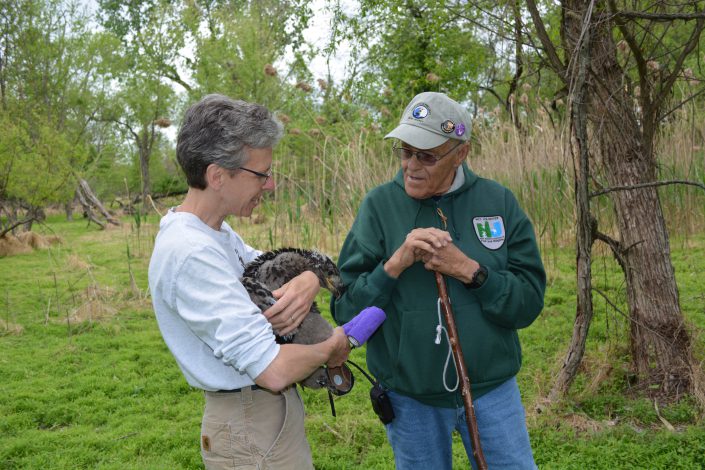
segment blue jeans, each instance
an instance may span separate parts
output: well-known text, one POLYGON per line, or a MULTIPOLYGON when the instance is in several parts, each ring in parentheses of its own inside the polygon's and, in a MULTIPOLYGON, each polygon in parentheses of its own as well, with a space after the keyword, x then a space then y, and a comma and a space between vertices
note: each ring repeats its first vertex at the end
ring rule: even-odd
MULTIPOLYGON (((459 431, 469 460, 473 469, 477 469, 473 456, 464 408, 452 409, 428 406, 412 398, 388 391, 395 414, 394 420, 386 426, 387 435, 393 450, 397 470, 436 469, 452 469, 452 430, 459 431)), ((473 401, 483 453, 489 469, 532 470, 536 469, 529 440, 524 411, 516 378, 512 378, 492 391, 473 401)))

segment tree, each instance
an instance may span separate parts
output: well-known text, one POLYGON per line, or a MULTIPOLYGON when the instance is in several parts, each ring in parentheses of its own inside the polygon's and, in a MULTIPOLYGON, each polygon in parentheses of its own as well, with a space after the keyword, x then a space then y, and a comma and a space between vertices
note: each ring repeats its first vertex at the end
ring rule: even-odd
MULTIPOLYGON (((151 184, 150 163, 156 143, 161 137, 159 130, 171 126, 171 120, 166 116, 170 112, 174 95, 173 89, 159 77, 133 72, 123 78, 123 89, 114 96, 110 111, 105 112, 103 119, 116 123, 124 134, 134 145, 141 178, 141 200, 144 204, 151 193, 151 184)), ((144 211, 148 209, 143 205, 144 211)))
POLYGON ((307 98, 312 89, 310 83, 312 78, 306 64, 308 46, 302 37, 311 15, 309 0, 276 1, 272 0, 227 2, 204 0, 190 4, 182 13, 193 48, 194 59, 189 64, 195 86, 190 98, 196 99, 207 93, 221 93, 239 99, 260 103, 274 110, 288 113, 311 108, 314 104, 307 98))
POLYGON ((482 110, 499 106, 519 128, 521 119, 534 108, 524 87, 530 88, 537 98, 547 90, 554 92, 552 75, 542 76, 541 64, 533 46, 533 37, 527 25, 519 0, 490 1, 486 0, 426 2, 411 0, 398 0, 382 2, 362 0, 359 15, 345 15, 340 8, 336 12, 343 19, 336 23, 344 33, 335 32, 335 38, 341 35, 353 44, 350 68, 353 72, 342 87, 357 97, 358 102, 375 110, 386 125, 398 119, 398 113, 412 96, 423 91, 439 91, 447 93, 460 101, 470 101, 475 105, 474 111, 481 117, 486 113, 482 110))
MULTIPOLYGON (((111 72, 119 85, 119 89, 112 97, 112 104, 104 110, 101 120, 116 123, 120 130, 134 145, 141 172, 141 199, 144 205, 151 192, 150 162, 155 144, 161 136, 159 130, 170 126, 176 93, 171 85, 176 84, 190 92, 191 86, 179 75, 180 52, 185 40, 185 32, 180 20, 180 9, 172 3, 160 0, 131 2, 126 5, 112 0, 101 0, 102 25, 120 40, 121 46, 115 55, 111 72)), ((143 210, 148 210, 145 204, 143 210)))
POLYGON ((669 238, 657 192, 658 160, 653 147, 659 128, 670 107, 680 105, 671 101, 674 84, 684 77, 684 65, 700 43, 705 20, 703 2, 691 1, 679 4, 605 1, 599 0, 564 0, 560 3, 562 45, 550 41, 535 1, 527 0, 528 7, 549 64, 569 89, 572 100, 571 117, 577 150, 574 161, 578 215, 578 306, 572 342, 552 394, 554 398, 568 390, 581 360, 592 314, 591 248, 596 239, 607 243, 624 272, 630 323, 630 348, 637 386, 647 394, 668 401, 676 400, 687 392, 702 398, 699 366, 691 355, 691 342, 679 304, 678 291, 670 258, 669 238), (614 205, 618 235, 612 236, 599 230, 599 222, 591 211, 590 198, 609 194, 614 205), (598 181, 601 187, 589 188, 588 181, 598 181), (683 22, 677 28, 673 22, 683 22))
POLYGON ((26 230, 31 228, 31 221, 41 219, 44 207, 50 203, 62 202, 72 196, 75 180, 74 175, 86 159, 88 152, 87 130, 94 112, 93 89, 99 81, 95 58, 90 54, 93 35, 88 31, 86 17, 75 4, 50 0, 42 2, 6 2, 0 5, 0 29, 3 33, 0 42, 1 57, 0 76, 1 108, 0 123, 0 165, 3 169, 3 177, 0 186, 0 210, 4 211, 10 224, 20 217, 27 220, 26 230))

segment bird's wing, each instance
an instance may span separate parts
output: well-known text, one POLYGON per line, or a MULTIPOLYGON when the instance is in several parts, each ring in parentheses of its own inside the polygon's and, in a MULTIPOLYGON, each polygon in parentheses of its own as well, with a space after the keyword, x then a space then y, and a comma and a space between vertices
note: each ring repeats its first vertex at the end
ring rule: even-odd
MULTIPOLYGON (((253 303, 263 312, 273 305, 276 301, 271 292, 264 283, 249 277, 243 277, 241 281, 243 285, 246 289, 253 303)), ((291 343, 297 330, 296 330, 286 335, 282 336, 275 333, 276 341, 281 344, 291 343)))
POLYGON ((257 280, 249 277, 242 277, 242 283, 249 295, 253 303, 263 311, 267 310, 270 307, 276 302, 271 292, 264 284, 257 280))

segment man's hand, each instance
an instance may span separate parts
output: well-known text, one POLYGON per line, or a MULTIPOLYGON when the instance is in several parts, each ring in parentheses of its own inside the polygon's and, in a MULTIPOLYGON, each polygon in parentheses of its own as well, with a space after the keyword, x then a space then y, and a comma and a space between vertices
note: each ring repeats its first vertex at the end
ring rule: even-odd
POLYGON ((277 302, 263 313, 271 324, 275 332, 281 336, 288 334, 298 327, 304 319, 310 310, 313 302, 320 288, 320 284, 317 276, 312 271, 307 271, 295 277, 278 289, 274 290, 272 293, 277 302))
POLYGON ((416 262, 422 259, 423 255, 433 254, 438 250, 452 243, 452 238, 448 232, 435 228, 417 228, 408 233, 404 242, 395 252, 385 264, 383 269, 391 276, 396 278, 406 269, 416 262))
POLYGON ((443 274, 454 277, 462 282, 466 283, 470 282, 474 273, 479 268, 479 264, 473 259, 464 254, 455 244, 451 243, 440 249, 436 250, 432 253, 424 252, 421 257, 426 269, 432 271, 437 271, 443 274))

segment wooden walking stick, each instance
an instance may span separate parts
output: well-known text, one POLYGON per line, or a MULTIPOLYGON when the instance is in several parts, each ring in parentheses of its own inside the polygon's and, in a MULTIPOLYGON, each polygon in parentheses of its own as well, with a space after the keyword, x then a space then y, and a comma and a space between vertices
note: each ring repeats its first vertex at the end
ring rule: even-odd
POLYGON ((448 329, 448 334, 452 352, 456 364, 461 386, 461 393, 466 414, 466 421, 470 435, 474 458, 480 470, 487 470, 487 465, 481 447, 478 428, 471 393, 471 386, 460 344, 457 330, 447 292, 445 279, 441 273, 435 271, 435 277, 439 293, 441 303, 441 307, 448 329))

